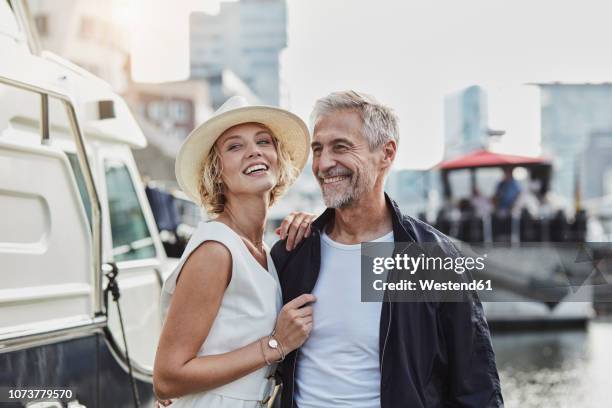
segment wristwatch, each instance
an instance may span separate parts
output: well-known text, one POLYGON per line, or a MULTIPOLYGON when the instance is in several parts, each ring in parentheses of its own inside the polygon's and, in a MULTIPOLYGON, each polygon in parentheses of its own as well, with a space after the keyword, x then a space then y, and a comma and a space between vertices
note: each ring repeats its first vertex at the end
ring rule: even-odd
POLYGON ((279 352, 280 356, 280 358, 277 362, 277 363, 282 361, 286 358, 283 348, 281 344, 274 336, 274 332, 273 332, 269 335, 268 339, 268 343, 267 343, 270 348, 275 350, 279 352))
POLYGON ((273 349, 278 349, 278 344, 279 344, 277 340, 272 336, 271 335, 268 341, 268 346, 273 349))

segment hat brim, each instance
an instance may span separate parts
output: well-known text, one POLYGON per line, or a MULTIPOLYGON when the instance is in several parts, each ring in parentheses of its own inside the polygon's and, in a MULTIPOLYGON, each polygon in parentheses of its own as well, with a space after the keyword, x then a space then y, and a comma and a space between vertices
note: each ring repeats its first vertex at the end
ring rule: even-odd
POLYGON ((303 120, 293 113, 279 108, 267 106, 246 106, 222 113, 209 119, 192 131, 183 143, 176 157, 175 168, 176 179, 180 187, 189 198, 198 204, 202 204, 199 192, 199 179, 202 166, 214 144, 221 134, 231 127, 244 123, 256 122, 268 127, 282 144, 287 151, 294 166, 301 172, 306 164, 309 152, 309 133, 306 125, 303 120))

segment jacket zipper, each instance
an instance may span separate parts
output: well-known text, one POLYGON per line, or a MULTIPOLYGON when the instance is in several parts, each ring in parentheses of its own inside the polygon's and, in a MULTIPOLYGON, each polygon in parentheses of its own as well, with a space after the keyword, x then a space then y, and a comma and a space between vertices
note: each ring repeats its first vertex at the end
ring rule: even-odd
MULTIPOLYGON (((382 386, 384 378, 383 370, 385 361, 384 359, 387 343, 389 337, 390 329, 392 321, 393 305, 390 294, 388 294, 387 299, 389 302, 389 315, 387 329, 383 345, 383 349, 381 355, 381 397, 380 395, 381 402, 382 406, 382 386)), ((389 281, 390 277, 389 275, 386 280, 389 281)), ((384 307, 384 298, 383 303, 381 307, 384 307)), ((381 313, 382 316, 382 310, 381 313)))
MULTIPOLYGON (((392 315, 392 304, 393 303, 389 302, 389 319, 383 347, 381 359, 381 383, 383 379, 384 358, 385 353, 388 339, 390 331, 392 315)), ((381 392, 382 394, 382 389, 381 392)))

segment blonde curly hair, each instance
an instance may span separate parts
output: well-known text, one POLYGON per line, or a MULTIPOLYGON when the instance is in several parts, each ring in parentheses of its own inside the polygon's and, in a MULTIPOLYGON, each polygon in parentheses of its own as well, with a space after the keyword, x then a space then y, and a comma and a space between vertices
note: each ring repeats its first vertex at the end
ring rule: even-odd
MULTIPOLYGON (((224 211, 226 200, 224 193, 224 185, 222 179, 222 173, 223 169, 220 155, 215 143, 203 162, 201 167, 198 187, 201 203, 210 215, 218 215, 224 211)), ((299 170, 294 165, 288 152, 283 146, 282 142, 268 129, 272 136, 277 153, 279 172, 277 183, 270 193, 270 197, 269 206, 271 206, 285 193, 287 189, 299 175, 299 170)))

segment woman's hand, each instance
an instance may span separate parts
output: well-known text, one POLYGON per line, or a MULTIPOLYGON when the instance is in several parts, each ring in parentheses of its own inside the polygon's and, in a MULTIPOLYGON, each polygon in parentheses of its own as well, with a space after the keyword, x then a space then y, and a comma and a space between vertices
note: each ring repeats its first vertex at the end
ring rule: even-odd
POLYGON ((309 304, 317 300, 313 294, 303 294, 284 305, 278 316, 275 329, 275 337, 280 343, 285 353, 287 354, 301 346, 309 336, 313 325, 313 307, 309 304))
POLYGON ((285 217, 280 226, 274 232, 282 239, 287 238, 286 249, 289 251, 295 248, 302 240, 310 235, 311 231, 311 225, 316 217, 315 214, 304 212, 292 212, 287 216, 285 217))

